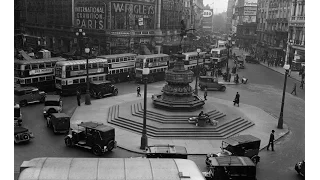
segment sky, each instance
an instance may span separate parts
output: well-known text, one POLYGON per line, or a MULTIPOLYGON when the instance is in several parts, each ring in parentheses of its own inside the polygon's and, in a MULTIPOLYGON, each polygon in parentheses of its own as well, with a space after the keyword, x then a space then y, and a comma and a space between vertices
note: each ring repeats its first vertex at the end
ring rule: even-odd
POLYGON ((208 3, 210 7, 213 7, 214 13, 215 14, 221 13, 222 12, 227 11, 228 0, 203 0, 203 4, 206 6, 208 3), (213 4, 213 5, 210 4, 214 3, 213 4))

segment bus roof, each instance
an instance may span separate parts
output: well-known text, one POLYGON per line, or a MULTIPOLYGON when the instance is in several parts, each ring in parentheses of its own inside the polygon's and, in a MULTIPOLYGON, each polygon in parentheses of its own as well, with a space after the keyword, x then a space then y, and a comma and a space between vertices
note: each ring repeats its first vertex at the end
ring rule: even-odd
MULTIPOLYGON (((186 52, 184 53, 181 54, 188 56, 186 55, 196 55, 199 53, 195 52, 186 52)), ((207 52, 200 52, 199 54, 205 54, 207 52)))
POLYGON ((151 54, 149 55, 140 55, 136 57, 139 58, 144 59, 147 58, 155 58, 159 57, 170 56, 166 54, 151 54))
POLYGON ((135 54, 130 53, 126 53, 124 54, 120 54, 106 55, 101 55, 97 57, 99 58, 103 58, 104 59, 111 58, 115 58, 129 56, 138 56, 135 54))
MULTIPOLYGON (((86 60, 85 59, 83 60, 73 60, 65 61, 57 62, 56 65, 64 66, 65 65, 73 65, 86 64, 86 60)), ((100 58, 97 58, 93 59, 89 59, 89 63, 96 63, 107 62, 107 60, 105 59, 100 58)))
POLYGON ((214 48, 210 51, 218 51, 226 49, 225 47, 220 47, 216 48, 214 48))
POLYGON ((144 158, 55 158, 48 157, 44 158, 35 158, 28 161, 24 161, 20 167, 20 173, 19 180, 37 180, 52 179, 59 180, 92 179, 98 179, 111 180, 115 179, 120 180, 138 179, 145 180, 163 179, 178 180, 184 179, 193 180, 205 180, 197 165, 193 161, 185 159, 162 159, 154 158, 150 159, 144 158))
POLYGON ((42 63, 51 62, 66 61, 66 59, 61 57, 53 57, 51 58, 39 59, 25 60, 21 60, 15 59, 14 63, 21 64, 37 64, 42 63))

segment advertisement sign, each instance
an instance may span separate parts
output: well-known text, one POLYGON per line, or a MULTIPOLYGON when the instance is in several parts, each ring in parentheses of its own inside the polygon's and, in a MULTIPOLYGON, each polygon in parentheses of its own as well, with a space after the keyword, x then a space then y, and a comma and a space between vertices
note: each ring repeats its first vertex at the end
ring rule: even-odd
POLYGON ((201 20, 202 18, 201 24, 202 22, 202 29, 208 30, 210 31, 212 30, 212 26, 213 10, 211 9, 205 9, 207 10, 203 10, 202 16, 201 20))
POLYGON ((211 10, 203 10, 203 16, 204 18, 211 17, 212 17, 213 13, 213 11, 211 10))
POLYGON ((242 21, 244 23, 255 23, 256 21, 256 16, 243 16, 242 21))
POLYGON ((96 29, 101 30, 105 29, 106 24, 103 23, 105 23, 104 19, 106 18, 107 11, 106 13, 106 5, 101 6, 93 4, 91 5, 89 4, 84 6, 79 4, 80 5, 75 5, 74 13, 75 15, 76 26, 80 28, 89 29, 96 29))
MULTIPOLYGON (((70 72, 70 76, 73 76, 86 75, 86 70, 80 70, 78 71, 72 71, 70 72)), ((103 68, 99 68, 97 69, 89 69, 89 74, 100 73, 101 73, 105 70, 103 68)))
POLYGON ((244 15, 247 16, 255 16, 257 13, 257 6, 247 6, 249 7, 244 7, 244 15))
POLYGON ((128 13, 132 16, 138 19, 139 18, 150 18, 154 17, 155 11, 155 7, 154 5, 146 4, 135 3, 127 2, 112 2, 112 13, 123 13, 124 15, 128 13))
POLYGON ((245 0, 244 2, 244 6, 257 6, 257 1, 259 0, 245 0))
POLYGON ((36 75, 41 74, 52 73, 53 72, 53 68, 49 68, 45 69, 41 69, 31 70, 29 71, 29 75, 36 75))

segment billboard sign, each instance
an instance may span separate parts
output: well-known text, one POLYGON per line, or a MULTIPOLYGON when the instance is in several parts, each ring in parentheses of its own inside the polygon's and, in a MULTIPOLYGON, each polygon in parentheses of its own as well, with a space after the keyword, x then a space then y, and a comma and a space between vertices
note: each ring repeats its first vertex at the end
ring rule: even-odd
POLYGON ((213 13, 213 11, 211 10, 203 10, 203 17, 206 18, 212 17, 213 13))
POLYGON ((106 6, 102 6, 91 4, 82 5, 84 4, 77 4, 79 5, 75 5, 74 11, 75 19, 76 22, 75 23, 77 27, 87 29, 94 29, 101 30, 105 29, 106 24, 104 23, 105 21, 104 20, 106 17, 107 12, 106 11, 106 6))
POLYGON ((202 25, 202 28, 203 30, 212 31, 212 26, 213 26, 212 22, 213 18, 213 9, 207 9, 203 10, 201 21, 202 25))
POLYGON ((244 2, 244 6, 257 6, 258 5, 257 1, 259 0, 245 0, 244 2))
POLYGON ((244 7, 244 16, 255 16, 257 13, 257 6, 246 6, 248 7, 244 7))
POLYGON ((242 21, 244 23, 256 23, 256 16, 243 16, 242 21))

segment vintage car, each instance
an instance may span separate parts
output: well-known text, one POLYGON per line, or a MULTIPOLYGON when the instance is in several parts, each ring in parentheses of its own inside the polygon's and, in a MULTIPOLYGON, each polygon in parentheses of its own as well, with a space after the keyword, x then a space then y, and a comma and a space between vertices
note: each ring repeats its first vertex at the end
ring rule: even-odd
POLYGON ((210 157, 225 156, 244 156, 248 157, 256 164, 260 161, 260 157, 258 155, 260 149, 260 145, 261 141, 260 139, 251 135, 238 135, 240 136, 236 136, 230 137, 222 141, 222 147, 221 145, 222 152, 220 152, 216 154, 207 154, 206 163, 207 166, 211 163, 209 161, 210 157))
POLYGON ((22 116, 20 106, 19 104, 15 104, 14 107, 14 126, 21 126, 22 124, 22 116))
POLYGON ((76 146, 88 149, 91 149, 93 153, 94 154, 98 156, 102 155, 107 151, 111 151, 115 148, 117 147, 117 143, 115 140, 115 129, 112 127, 105 125, 101 123, 91 122, 83 122, 79 124, 78 125, 78 129, 72 129, 70 133, 64 138, 66 146, 69 147, 76 146))
POLYGON ((21 107, 22 106, 25 106, 29 104, 30 103, 40 102, 44 102, 46 94, 44 91, 39 91, 39 89, 34 87, 18 87, 14 89, 14 98, 15 102, 19 103, 21 107))
POLYGON ((116 96, 118 93, 118 88, 115 87, 111 82, 112 81, 95 81, 90 83, 90 93, 91 97, 99 98, 99 99, 105 96, 107 96, 111 95, 116 96))
POLYGON ((170 158, 175 159, 179 158, 183 159, 187 159, 188 157, 187 151, 185 147, 181 146, 169 145, 157 145, 147 146, 146 149, 146 157, 149 158, 170 158))
POLYGON ((224 156, 222 157, 212 157, 209 159, 210 163, 208 167, 208 172, 204 174, 206 179, 209 180, 214 180, 218 179, 227 180, 233 179, 231 180, 256 180, 256 165, 252 162, 250 158, 241 156, 224 156))
POLYGON ((222 84, 219 84, 218 79, 214 77, 210 76, 200 76, 199 79, 199 86, 202 91, 206 89, 204 88, 207 88, 207 90, 213 90, 224 91, 226 90, 226 86, 222 84))
POLYGON ((65 133, 69 132, 70 128, 70 116, 64 113, 52 113, 51 116, 47 117, 47 127, 52 128, 52 129, 55 134, 58 133, 65 133))
POLYGON ((255 59, 255 57, 251 55, 245 55, 245 62, 250 63, 259 64, 259 61, 255 59))
POLYGON ((15 126, 14 129, 14 143, 18 144, 19 143, 23 142, 30 141, 30 139, 34 138, 34 136, 32 132, 31 132, 26 128, 19 126, 15 126))
POLYGON ((44 105, 43 112, 44 118, 47 118, 49 116, 53 113, 58 113, 62 112, 62 101, 60 95, 46 95, 44 105))
POLYGON ((237 58, 237 62, 239 69, 245 69, 244 62, 244 61, 242 57, 238 56, 237 58))
POLYGON ((297 173, 304 177, 305 175, 305 161, 304 160, 299 162, 295 165, 295 169, 297 173))

